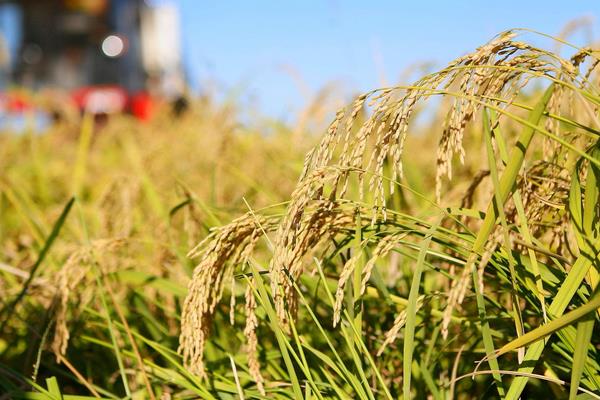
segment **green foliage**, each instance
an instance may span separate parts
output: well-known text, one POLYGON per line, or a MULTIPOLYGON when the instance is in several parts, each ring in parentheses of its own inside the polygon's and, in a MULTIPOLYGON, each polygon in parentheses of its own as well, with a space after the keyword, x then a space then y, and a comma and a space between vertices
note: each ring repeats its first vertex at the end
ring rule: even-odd
POLYGON ((317 144, 317 138, 279 124, 274 135, 262 135, 265 124, 241 128, 230 105, 217 106, 204 100, 183 120, 158 119, 145 127, 119 117, 97 132, 88 117, 76 128, 61 125, 48 135, 0 135, 0 285, 2 292, 0 351, 0 390, 9 397, 30 399, 143 398, 263 399, 396 398, 600 398, 600 364, 598 326, 600 302, 600 157, 598 53, 580 48, 570 61, 517 41, 506 33, 488 45, 414 84, 370 92, 337 116, 333 125, 317 144), (434 96, 443 96, 439 114, 426 113, 431 126, 417 127, 400 147, 405 172, 397 174, 394 121, 405 121, 412 128, 421 108, 407 114, 405 109, 434 96), (201 354, 184 358, 180 334, 202 338, 201 354), (194 313, 194 301, 214 301, 205 313, 194 313), (214 291, 214 297, 191 298, 198 288, 214 291), (452 173, 452 179, 438 200, 443 176, 452 173), (186 331, 189 316, 205 330, 186 331), (453 160, 463 147, 465 158, 461 165, 453 160), (453 142, 459 126, 465 142, 453 142), (201 359, 204 377, 192 364, 201 359), (368 114, 368 98, 376 105, 368 114), (258 324, 244 327, 254 317, 258 324))

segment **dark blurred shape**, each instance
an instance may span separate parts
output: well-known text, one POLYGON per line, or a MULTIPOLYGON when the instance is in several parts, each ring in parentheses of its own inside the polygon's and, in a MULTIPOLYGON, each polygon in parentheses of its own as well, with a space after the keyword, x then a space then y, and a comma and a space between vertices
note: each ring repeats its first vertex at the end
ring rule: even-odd
POLYGON ((43 51, 39 45, 35 43, 29 43, 23 47, 22 54, 22 60, 25 64, 32 65, 38 64, 42 59, 43 55, 43 51))
POLYGON ((178 97, 173 101, 172 106, 173 115, 176 117, 180 117, 187 112, 190 106, 189 101, 184 95, 178 97))
MULTIPOLYGON (((109 114, 129 109, 133 114, 144 119, 150 118, 152 107, 139 105, 150 102, 154 96, 172 102, 182 96, 184 84, 181 62, 178 11, 173 1, 123 0, 28 0, 14 1, 0 0, 0 7, 10 4, 19 8, 20 19, 18 51, 14 60, 2 68, 11 70, 4 76, 9 76, 11 83, 34 90, 52 87, 73 93, 73 98, 82 111, 109 114)), ((0 85, 8 84, 0 79, 0 85)))

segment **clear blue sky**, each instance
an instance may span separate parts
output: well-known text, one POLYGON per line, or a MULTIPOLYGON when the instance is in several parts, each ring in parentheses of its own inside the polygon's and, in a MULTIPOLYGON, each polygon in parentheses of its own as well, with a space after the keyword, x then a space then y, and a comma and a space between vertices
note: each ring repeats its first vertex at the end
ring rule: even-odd
MULTIPOLYGON (((594 39, 600 29, 600 0, 496 1, 472 1, 460 0, 438 1, 350 1, 334 0, 312 1, 214 1, 178 0, 181 5, 185 55, 189 76, 196 88, 209 79, 219 82, 221 88, 235 93, 239 91, 256 98, 263 111, 273 116, 289 116, 289 111, 302 104, 301 95, 286 66, 290 66, 299 73, 310 90, 315 91, 330 81, 341 81, 348 91, 363 91, 379 86, 382 72, 390 83, 396 82, 404 69, 417 62, 430 61, 441 65, 487 41, 498 32, 513 27, 526 27, 555 35, 572 19, 588 15, 594 19, 594 39)), ((573 37, 579 42, 583 34, 573 37)))

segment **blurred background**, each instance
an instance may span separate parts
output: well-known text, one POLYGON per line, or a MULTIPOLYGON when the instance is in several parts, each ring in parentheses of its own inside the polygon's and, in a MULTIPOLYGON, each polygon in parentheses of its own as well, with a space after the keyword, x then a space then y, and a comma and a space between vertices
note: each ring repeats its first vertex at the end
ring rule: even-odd
POLYGON ((208 2, 191 0, 2 0, 0 6, 0 111, 2 126, 18 129, 24 126, 23 111, 34 108, 36 125, 42 127, 63 116, 66 102, 78 109, 104 115, 126 112, 141 120, 150 120, 161 102, 172 104, 177 114, 186 108, 191 97, 208 96, 218 101, 236 101, 247 115, 261 115, 294 124, 308 104, 322 103, 325 117, 358 92, 409 80, 474 48, 507 28, 524 27, 565 38, 577 44, 590 44, 596 39, 594 28, 600 8, 596 0, 572 1, 567 8, 562 1, 528 2, 507 1, 482 4, 469 1, 394 2, 386 1, 369 4, 360 1, 246 2, 208 2), (44 100, 31 101, 32 92, 44 100))

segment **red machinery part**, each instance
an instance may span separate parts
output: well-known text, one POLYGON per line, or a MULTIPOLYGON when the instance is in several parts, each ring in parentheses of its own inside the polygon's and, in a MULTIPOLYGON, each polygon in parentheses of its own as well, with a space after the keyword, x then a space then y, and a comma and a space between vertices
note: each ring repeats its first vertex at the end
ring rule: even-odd
POLYGON ((33 109, 34 107, 29 98, 25 95, 18 93, 8 93, 0 95, 2 107, 6 112, 13 113, 22 113, 29 110, 33 109))
POLYGON ((143 91, 135 94, 131 96, 130 103, 130 110, 133 115, 138 119, 142 121, 147 121, 151 119, 153 115, 154 109, 154 101, 148 92, 143 91))

